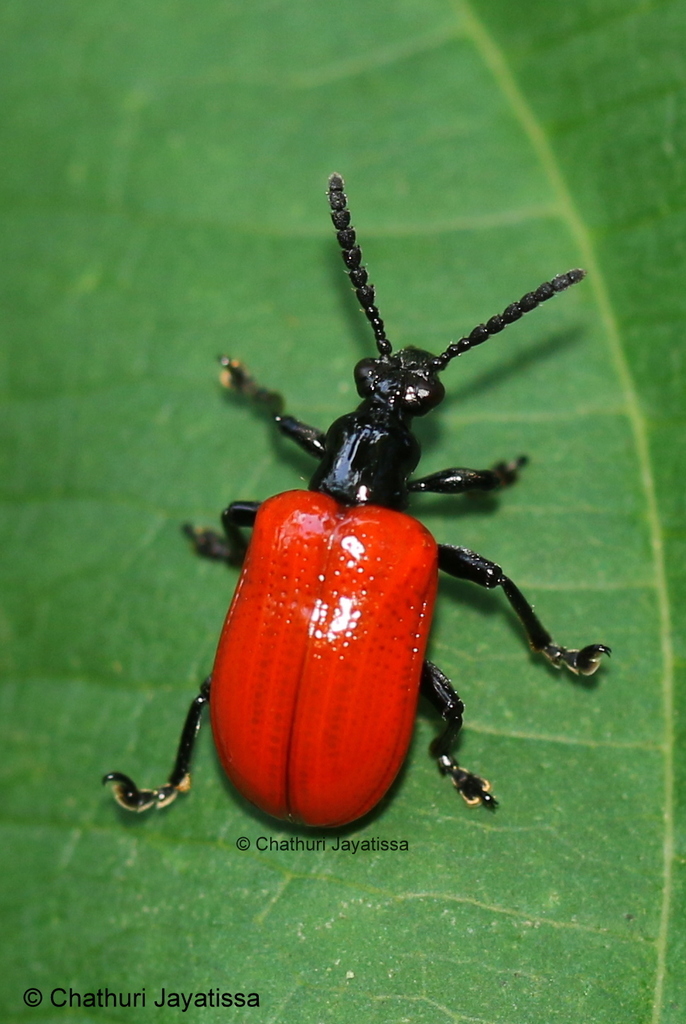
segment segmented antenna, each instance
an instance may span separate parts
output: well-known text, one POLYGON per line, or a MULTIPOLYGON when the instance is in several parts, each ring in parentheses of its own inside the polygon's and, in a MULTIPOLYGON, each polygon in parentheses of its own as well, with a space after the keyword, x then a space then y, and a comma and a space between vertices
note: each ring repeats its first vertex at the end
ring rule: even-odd
POLYGON ((535 291, 527 293, 517 302, 510 305, 500 314, 495 315, 486 322, 475 327, 468 335, 449 345, 445 352, 433 359, 432 366, 437 371, 442 371, 452 359, 487 340, 491 336, 500 332, 508 325, 513 323, 545 301, 551 298, 556 294, 581 281, 585 277, 586 271, 579 269, 572 269, 566 273, 558 275, 550 281, 542 283, 535 291))
POLYGON ((347 206, 344 181, 340 174, 334 173, 329 178, 327 195, 331 211, 331 217, 336 231, 337 239, 342 251, 342 257, 359 302, 373 330, 378 350, 381 356, 389 355, 393 348, 386 336, 384 323, 375 304, 375 290, 373 285, 369 283, 366 268, 361 265, 362 255, 361 250, 356 241, 356 233, 351 224, 351 216, 347 206))

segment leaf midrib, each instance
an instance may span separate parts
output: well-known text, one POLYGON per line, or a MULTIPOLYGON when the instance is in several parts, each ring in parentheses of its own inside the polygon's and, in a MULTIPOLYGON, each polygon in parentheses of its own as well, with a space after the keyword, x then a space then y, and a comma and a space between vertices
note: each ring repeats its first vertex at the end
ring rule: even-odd
POLYGON ((501 92, 528 141, 557 201, 561 216, 580 252, 599 311, 609 351, 622 392, 637 458, 653 561, 653 585, 657 599, 663 667, 662 680, 664 735, 663 749, 665 766, 664 797, 663 879, 659 926, 655 943, 656 953, 652 1024, 658 1024, 662 1017, 667 958, 667 944, 671 904, 674 843, 674 659, 671 637, 671 612, 667 584, 663 538, 648 439, 647 426, 624 352, 620 330, 590 234, 575 204, 559 163, 544 131, 518 84, 502 50, 477 17, 468 0, 451 0, 463 20, 465 30, 501 92))

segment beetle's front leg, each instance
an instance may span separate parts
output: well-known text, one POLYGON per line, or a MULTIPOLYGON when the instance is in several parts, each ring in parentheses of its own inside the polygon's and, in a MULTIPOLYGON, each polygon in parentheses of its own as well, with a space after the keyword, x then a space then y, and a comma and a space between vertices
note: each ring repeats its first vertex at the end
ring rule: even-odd
POLYGON ((191 541, 197 554, 210 559, 223 561, 230 565, 238 566, 242 564, 247 548, 247 543, 240 527, 253 527, 260 502, 235 502, 222 512, 221 519, 224 532, 223 537, 215 531, 183 523, 182 531, 191 541))
POLYGON ((263 388, 249 373, 242 362, 222 355, 219 362, 223 368, 220 379, 224 387, 244 395, 257 405, 265 409, 272 418, 281 432, 294 441, 310 455, 321 459, 325 452, 325 433, 292 417, 284 414, 284 400, 280 393, 263 388))
POLYGON ((129 811, 142 812, 154 806, 161 808, 172 802, 180 792, 187 792, 191 787, 190 768, 195 741, 201 722, 202 712, 210 697, 210 677, 203 682, 199 693, 190 706, 183 728, 173 769, 166 784, 154 790, 139 789, 130 777, 120 772, 112 772, 104 776, 103 783, 114 782, 114 797, 120 805, 129 811))
POLYGON ((512 580, 503 573, 501 567, 466 548, 441 544, 439 548, 439 567, 452 576, 473 582, 485 588, 501 587, 523 626, 532 650, 542 653, 557 669, 564 665, 572 672, 585 676, 592 675, 598 668, 603 655, 610 655, 612 649, 602 644, 593 644, 580 649, 568 649, 555 643, 534 612, 531 606, 512 580))
POLYGON ((443 470, 427 476, 409 481, 408 488, 410 492, 450 494, 459 494, 476 490, 488 491, 509 486, 517 480, 519 470, 529 461, 525 455, 508 462, 499 462, 490 469, 484 470, 477 470, 456 467, 443 470))
POLYGON ((423 666, 421 680, 421 692, 439 712, 447 724, 443 733, 432 742, 429 753, 437 759, 439 770, 450 777, 455 787, 469 806, 481 804, 493 810, 497 807, 497 802, 490 792, 490 783, 476 775, 459 766, 450 753, 450 747, 462 727, 464 704, 454 690, 449 680, 437 666, 427 660, 423 666))

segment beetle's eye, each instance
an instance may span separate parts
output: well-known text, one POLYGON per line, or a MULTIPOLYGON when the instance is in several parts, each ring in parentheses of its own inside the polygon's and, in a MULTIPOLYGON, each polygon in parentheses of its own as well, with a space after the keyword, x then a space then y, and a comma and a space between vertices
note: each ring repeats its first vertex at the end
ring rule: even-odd
POLYGON ((415 416, 425 415, 442 401, 445 395, 445 389, 441 381, 435 377, 428 377, 412 383, 407 389, 403 397, 403 403, 409 413, 415 416))
POLYGON ((361 360, 355 367, 354 374, 355 383, 358 393, 361 397, 367 397, 374 393, 379 377, 377 360, 370 358, 361 360))
POLYGON ((442 382, 437 378, 431 378, 428 382, 426 393, 423 404, 427 412, 428 411, 441 403, 445 396, 445 388, 442 382))

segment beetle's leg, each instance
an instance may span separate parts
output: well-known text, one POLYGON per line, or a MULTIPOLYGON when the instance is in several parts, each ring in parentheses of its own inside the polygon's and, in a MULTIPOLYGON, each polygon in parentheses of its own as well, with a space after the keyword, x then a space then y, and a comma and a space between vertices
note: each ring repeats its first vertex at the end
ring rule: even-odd
POLYGON ((446 469, 424 477, 409 481, 407 486, 410 492, 428 492, 446 494, 458 494, 476 490, 488 491, 511 485, 517 480, 519 469, 528 462, 526 455, 507 462, 499 462, 490 469, 484 470, 476 470, 458 467, 446 469))
POLYGON ((325 434, 317 428, 308 425, 291 416, 280 415, 274 417, 275 422, 280 431, 287 437, 296 442, 307 453, 319 459, 323 458, 325 451, 325 434))
POLYGON ((120 805, 130 811, 141 812, 153 807, 164 807, 173 801, 180 792, 187 792, 191 787, 190 768, 195 741, 201 722, 202 712, 210 697, 210 677, 203 682, 198 694, 191 704, 183 727, 176 758, 172 771, 166 784, 155 790, 139 789, 130 777, 120 772, 112 772, 104 776, 103 783, 114 782, 114 797, 120 805))
POLYGON ((501 587, 523 626, 532 650, 542 653, 557 669, 564 665, 575 674, 588 676, 594 673, 599 666, 602 655, 610 655, 612 649, 602 644, 589 645, 581 649, 570 649, 557 645, 534 613, 533 609, 524 596, 509 577, 504 575, 500 566, 486 559, 467 548, 441 544, 439 548, 439 567, 450 575, 460 579, 468 580, 488 589, 501 587))
POLYGON ((230 565, 238 566, 242 564, 247 548, 247 543, 239 527, 252 527, 260 502, 233 502, 221 515, 224 537, 212 530, 193 526, 189 524, 183 524, 182 531, 191 541, 196 552, 203 557, 226 562, 230 565))
POLYGON ((490 792, 490 783, 459 766, 450 753, 450 747, 462 727, 464 704, 454 690, 449 680, 437 666, 427 660, 423 666, 421 680, 421 692, 439 712, 447 724, 442 734, 433 741, 430 747, 430 753, 437 759, 439 770, 450 777, 456 789, 470 806, 481 804, 492 809, 496 808, 497 802, 490 792))
POLYGON ((325 451, 325 434, 316 428, 303 423, 295 418, 284 414, 284 399, 278 392, 268 390, 259 385, 240 361, 222 355, 220 362, 223 368, 220 377, 221 382, 224 386, 245 396, 266 410, 282 433, 294 441, 309 454, 321 459, 325 451))

